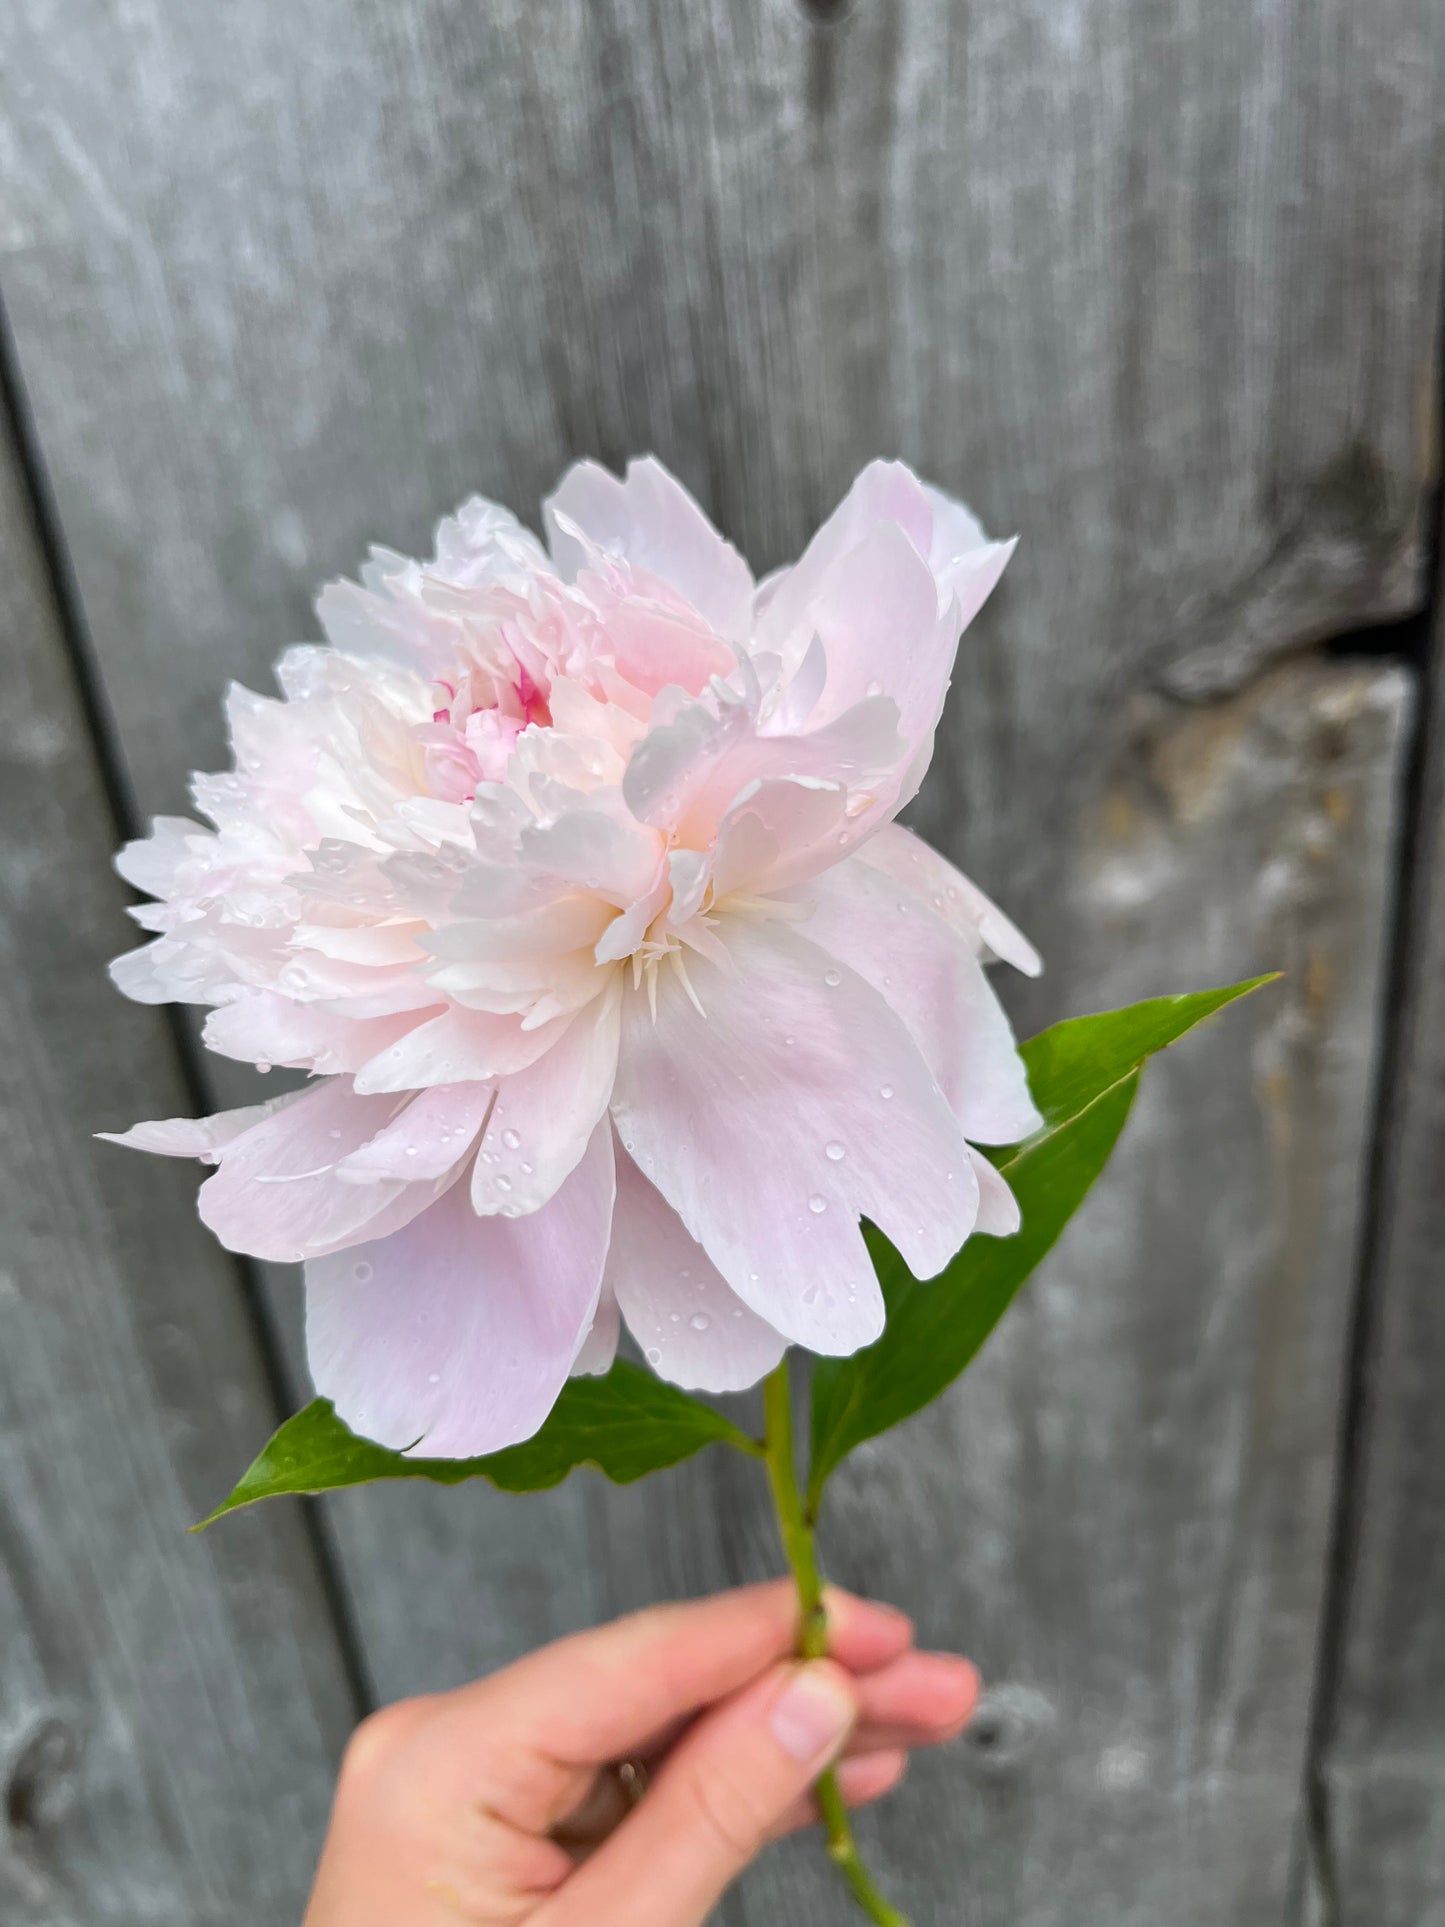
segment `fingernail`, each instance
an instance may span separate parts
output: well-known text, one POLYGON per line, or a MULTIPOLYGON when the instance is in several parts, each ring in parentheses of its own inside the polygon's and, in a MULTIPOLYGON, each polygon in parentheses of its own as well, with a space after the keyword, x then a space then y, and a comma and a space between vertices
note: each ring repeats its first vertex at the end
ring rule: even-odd
POLYGON ((798 1669, 773 1706, 769 1725, 776 1740, 790 1756, 802 1763, 830 1756, 845 1738, 855 1719, 855 1702, 833 1668, 819 1665, 806 1665, 798 1669))

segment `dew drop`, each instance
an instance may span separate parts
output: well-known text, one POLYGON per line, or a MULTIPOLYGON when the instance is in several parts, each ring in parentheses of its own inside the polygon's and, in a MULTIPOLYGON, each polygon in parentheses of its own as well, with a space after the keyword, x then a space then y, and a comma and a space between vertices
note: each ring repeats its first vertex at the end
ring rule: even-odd
POLYGON ((759 1282, 759 1273, 755 1271, 750 1271, 749 1276, 749 1281, 753 1283, 759 1282))
POLYGON ((882 686, 880 681, 876 679, 871 679, 866 686, 866 695, 872 697, 881 694, 882 686))
POLYGON ((496 1188, 500 1191, 506 1193, 511 1191, 512 1187, 510 1179, 504 1174, 499 1174, 495 1180, 496 1188))
POLYGON ((825 973, 824 982, 829 987, 838 987, 841 982, 841 973, 836 970, 830 970, 825 973))
POLYGON ((343 1134, 340 1129, 332 1128, 329 1133, 329 1137, 333 1140, 339 1140, 343 1134))
POLYGON ((646 1356, 649 1362, 655 1365, 659 1363, 662 1355, 660 1348, 653 1347, 647 1349, 646 1356))
POLYGON ((691 1271, 690 1267, 682 1267, 680 1273, 680 1277, 685 1280, 691 1277, 691 1271))
POLYGON ((265 1075, 271 1071, 273 1065, 268 1061, 258 1061, 255 1067, 258 1072, 265 1075))
POLYGON ((809 1197, 808 1202, 809 1211, 818 1216, 827 1210, 827 1200, 820 1194, 815 1193, 809 1197))
POLYGON ((530 1163, 526 1161, 522 1161, 519 1166, 520 1170, 524 1175, 529 1176, 534 1173, 534 1166, 530 1163))
POLYGON ((784 1046, 790 1048, 795 1045, 796 1041, 795 1036, 789 1035, 784 1037, 784 1046))
POLYGON ((415 1158, 418 1154, 418 1146, 407 1146, 404 1151, 404 1155, 409 1158, 415 1158))
POLYGON ((711 1320, 707 1314, 700 1312, 693 1314, 689 1322, 692 1329, 698 1332, 706 1331, 710 1326, 711 1320))
POLYGON ((892 1098, 894 1094, 894 1088, 891 1084, 886 1084, 881 1087, 880 1092, 881 1097, 886 1100, 892 1098))
POLYGON ((514 1151, 520 1148, 521 1141, 520 1136, 515 1129, 508 1128, 502 1132, 502 1143, 508 1149, 514 1151))
POLYGON ((842 1160, 846 1154, 846 1147, 840 1142, 835 1140, 827 1144, 825 1148, 825 1155, 830 1161, 837 1162, 842 1160))
POLYGON ((354 1280, 363 1284, 371 1278, 373 1269, 370 1263, 364 1261, 356 1264, 353 1271, 354 1280))
POLYGON ((440 1373, 432 1373, 428 1375, 428 1384, 435 1385, 440 1382, 440 1373))
POLYGON ((676 1324, 681 1322, 681 1313, 675 1311, 669 1314, 669 1321, 676 1324))

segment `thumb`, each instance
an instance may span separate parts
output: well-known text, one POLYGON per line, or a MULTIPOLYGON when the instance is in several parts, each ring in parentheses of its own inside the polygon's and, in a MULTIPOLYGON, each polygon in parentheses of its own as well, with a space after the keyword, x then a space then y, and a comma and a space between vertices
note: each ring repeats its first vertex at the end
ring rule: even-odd
POLYGON ((783 1818, 838 1754, 857 1717, 856 1687, 849 1673, 831 1661, 818 1660, 777 1667, 699 1720, 674 1749, 637 1809, 534 1918, 537 1927, 698 1927, 727 1885, 746 1867, 783 1818))

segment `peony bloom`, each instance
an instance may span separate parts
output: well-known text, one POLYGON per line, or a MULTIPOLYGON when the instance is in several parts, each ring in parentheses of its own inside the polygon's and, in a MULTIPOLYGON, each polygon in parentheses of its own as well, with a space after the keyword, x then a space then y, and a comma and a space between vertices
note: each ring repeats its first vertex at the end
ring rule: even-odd
POLYGON ((215 827, 168 817, 119 857, 121 874, 157 899, 133 912, 155 940, 112 966, 128 996, 209 1005, 204 1041, 230 1058, 305 1068, 317 1081, 272 1103, 203 1119, 142 1123, 116 1141, 217 1166, 198 1194, 201 1216, 229 1249, 306 1266, 308 1348, 317 1387, 357 1431, 391 1446, 464 1457, 524 1439, 540 1426, 570 1373, 607 1369, 623 1318, 655 1369, 681 1385, 722 1392, 759 1380, 791 1342, 838 1355, 876 1339, 885 1313, 858 1219, 874 1220, 921 1278, 938 1273, 970 1232, 1015 1229, 1015 1200, 974 1145, 1016 1142, 1038 1124, 1009 1027, 981 968, 994 955, 1036 972, 1031 946, 970 882, 893 820, 925 773, 959 636, 996 584, 1013 545, 988 542, 970 513, 893 463, 870 465, 796 565, 760 583, 662 466, 643 459, 620 481, 592 463, 573 467, 544 511, 550 553, 505 510, 476 498, 440 526, 429 564, 375 550, 359 584, 331 584, 317 606, 330 646, 293 647, 278 664, 281 701, 230 692, 234 771, 194 779, 195 806, 215 827))

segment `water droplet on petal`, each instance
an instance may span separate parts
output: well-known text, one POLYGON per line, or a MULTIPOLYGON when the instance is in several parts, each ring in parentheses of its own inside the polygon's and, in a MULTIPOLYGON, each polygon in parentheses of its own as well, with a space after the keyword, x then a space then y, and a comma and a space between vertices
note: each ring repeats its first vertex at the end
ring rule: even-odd
POLYGON ((815 1193, 808 1198, 809 1211, 816 1215, 822 1214, 827 1208, 827 1200, 820 1194, 815 1193))
POLYGON ((521 1172, 525 1175, 529 1176, 534 1173, 534 1166, 530 1163, 526 1161, 522 1161, 519 1167, 521 1172))
POLYGON ((520 1148, 521 1140, 520 1136, 514 1129, 508 1128, 502 1132, 502 1143, 507 1149, 515 1151, 520 1148))
POLYGON ((370 1263, 363 1261, 354 1265, 353 1276, 357 1282, 364 1283, 372 1277, 373 1269, 370 1263))
POLYGON ((495 1180, 496 1188, 500 1191, 506 1193, 511 1191, 512 1187, 510 1179, 504 1174, 499 1174, 495 1180))
POLYGON ((404 1150, 404 1155, 409 1158, 417 1157, 418 1153, 418 1146, 407 1146, 404 1150))
POLYGON ((840 1141, 832 1141, 825 1146, 825 1155, 829 1160, 835 1162, 840 1161, 846 1156, 846 1148, 840 1141))
POLYGON ((881 694, 882 686, 880 681, 876 679, 871 679, 866 686, 866 695, 872 697, 881 694))
POLYGON ((694 1314, 689 1321, 692 1329, 698 1332, 706 1331, 710 1326, 711 1321, 707 1314, 699 1312, 694 1314))
POLYGON ((829 987, 838 987, 841 982, 841 973, 835 969, 825 973, 824 982, 829 987))
POLYGON ((659 1348, 654 1347, 647 1349, 646 1356, 649 1362, 655 1365, 660 1362, 662 1354, 659 1348))
POLYGON ((894 1093, 894 1087, 889 1084, 884 1084, 880 1090, 880 1094, 885 1100, 893 1098, 894 1093))
POLYGON ((339 1140, 343 1134, 340 1129, 334 1128, 329 1131, 329 1137, 333 1140, 339 1140))
POLYGON ((271 1072, 272 1066, 269 1061, 258 1061, 255 1066, 256 1070, 263 1075, 271 1072))
POLYGON ((435 1385, 440 1382, 440 1373, 432 1373, 428 1375, 428 1384, 435 1385))

